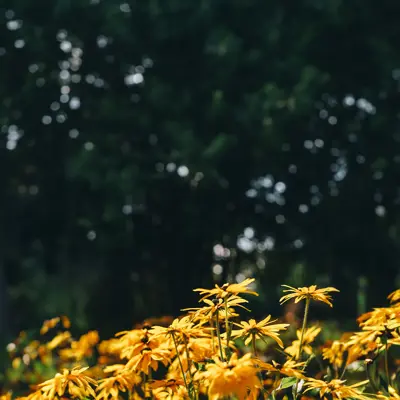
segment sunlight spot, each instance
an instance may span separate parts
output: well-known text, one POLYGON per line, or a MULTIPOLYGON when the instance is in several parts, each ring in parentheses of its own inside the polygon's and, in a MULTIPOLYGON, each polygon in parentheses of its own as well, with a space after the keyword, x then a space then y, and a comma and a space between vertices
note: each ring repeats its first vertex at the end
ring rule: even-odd
POLYGON ((322 109, 321 111, 320 109, 319 116, 322 119, 326 119, 328 116, 328 111, 326 109, 322 109))
POLYGON ((88 151, 92 151, 94 148, 94 143, 89 141, 84 144, 84 149, 88 151))
POLYGON ((119 7, 121 12, 127 13, 131 12, 131 9, 129 4, 127 3, 123 3, 119 5, 121 6, 119 7))
POLYGON ((69 105, 70 109, 75 110, 79 108, 80 108, 81 103, 79 98, 77 97, 72 97, 69 103, 69 105))
POLYGON ((298 249, 302 248, 304 246, 304 242, 300 239, 296 239, 293 243, 294 247, 298 249))
POLYGON ((106 36, 102 35, 101 35, 97 37, 97 44, 99 48, 105 48, 107 45, 109 41, 109 40, 106 36))
POLYGON ((275 190, 279 193, 281 194, 285 192, 286 188, 286 184, 284 182, 280 182, 280 181, 275 184, 275 190))
POLYGON ((73 139, 76 139, 79 135, 79 131, 76 129, 71 129, 69 132, 69 137, 73 139))
POLYGON ((131 86, 129 85, 139 84, 143 82, 144 80, 143 74, 139 73, 133 73, 135 74, 130 74, 126 76, 125 77, 125 84, 131 86))
POLYGON ((255 232, 253 228, 252 227, 248 227, 244 229, 244 236, 249 239, 253 239, 255 234, 255 232))
POLYGON ((186 177, 189 173, 189 168, 187 166, 183 165, 181 166, 179 166, 177 170, 177 174, 181 177, 186 177))
POLYGON ((25 41, 22 39, 17 39, 14 43, 15 48, 21 49, 22 48, 25 46, 25 41))
POLYGON ((60 49, 64 52, 66 53, 71 51, 72 49, 72 43, 70 41, 64 40, 60 43, 60 49))
POLYGON ((60 97, 60 102, 64 104, 67 103, 68 103, 69 99, 69 95, 65 94, 62 94, 60 97))
POLYGON ((13 10, 9 9, 5 11, 5 15, 6 19, 10 19, 14 18, 15 14, 15 12, 13 10))
POLYGON ((354 105, 355 103, 355 99, 352 95, 349 95, 345 96, 343 100, 343 104, 348 107, 350 107, 354 105))
POLYGON ((299 212, 303 213, 307 213, 309 210, 309 209, 308 205, 304 204, 300 204, 302 205, 299 205, 299 212))
POLYGON ((90 230, 89 232, 88 230, 87 236, 88 240, 92 241, 96 239, 96 235, 97 236, 95 231, 94 230, 90 230))
POLYGON ((385 216, 386 212, 386 208, 384 206, 380 205, 379 205, 375 207, 375 212, 377 216, 381 217, 385 216))
POLYGON ((18 30, 22 25, 22 21, 20 20, 11 20, 7 22, 7 28, 12 31, 18 30))
POLYGON ((336 125, 337 123, 337 117, 333 116, 330 116, 328 119, 328 123, 331 125, 336 125))
POLYGON ((128 215, 132 214, 133 210, 133 208, 131 204, 125 204, 122 208, 122 210, 123 214, 128 215))
POLYGON ((246 196, 250 198, 255 198, 257 195, 257 190, 253 188, 250 189, 246 191, 246 196))
POLYGON ((324 141, 321 139, 315 139, 314 144, 317 148, 323 148, 324 146, 324 141))
POLYGON ((214 264, 212 268, 212 272, 216 275, 221 275, 223 272, 223 267, 219 264, 214 264))
POLYGON ((51 103, 50 108, 53 111, 58 111, 60 108, 60 103, 56 101, 55 101, 51 103))
POLYGON ((45 125, 49 125, 52 121, 52 120, 51 116, 47 115, 44 115, 42 118, 42 123, 45 125))

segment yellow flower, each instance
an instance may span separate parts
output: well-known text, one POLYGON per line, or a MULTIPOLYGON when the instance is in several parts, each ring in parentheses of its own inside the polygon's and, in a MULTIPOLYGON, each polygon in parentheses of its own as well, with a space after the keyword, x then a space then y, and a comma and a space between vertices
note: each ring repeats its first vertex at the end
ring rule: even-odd
POLYGON ((311 390, 315 389, 319 390, 319 394, 320 398, 325 398, 332 397, 332 399, 336 399, 340 400, 344 399, 349 398, 360 400, 370 400, 371 398, 361 392, 358 387, 366 385, 369 381, 368 380, 359 382, 353 385, 346 386, 344 380, 334 379, 329 382, 327 382, 311 378, 308 378, 304 385, 306 388, 305 393, 311 390))
POLYGON ((195 292, 199 292, 203 297, 199 300, 201 301, 207 298, 215 295, 218 298, 224 299, 231 296, 235 296, 240 293, 245 294, 251 294, 257 296, 259 294, 249 289, 248 286, 256 280, 253 278, 248 278, 239 283, 231 284, 226 283, 220 287, 216 284, 214 289, 201 289, 203 288, 194 289, 195 292))
POLYGON ((217 353, 215 348, 213 352, 213 346, 212 339, 208 338, 192 338, 189 342, 188 347, 191 360, 195 362, 203 362, 207 359, 211 359, 217 353))
POLYGON ((173 337, 176 339, 183 339, 186 341, 191 337, 198 337, 205 336, 207 328, 201 328, 195 327, 193 322, 190 321, 190 316, 186 316, 180 319, 178 318, 173 321, 171 325, 167 327, 157 326, 152 327, 149 332, 155 337, 162 336, 173 337))
POLYGON ((360 326, 364 329, 371 327, 381 326, 383 329, 387 329, 391 330, 396 328, 400 326, 399 319, 399 315, 400 313, 398 309, 394 307, 390 307, 386 308, 375 308, 371 311, 367 313, 362 314, 357 320, 360 326))
POLYGON ((67 393, 75 398, 81 399, 89 396, 96 397, 95 393, 92 387, 97 385, 97 382, 93 379, 84 374, 84 371, 88 369, 88 367, 83 368, 74 368, 71 370, 64 369, 62 373, 57 373, 54 378, 46 381, 38 385, 43 400, 52 400, 56 395, 60 397, 67 393))
POLYGON ((62 325, 65 329, 69 329, 71 325, 70 321, 66 316, 62 316, 60 317, 55 317, 51 319, 47 320, 44 321, 40 330, 40 334, 43 335, 47 333, 50 330, 57 326, 57 325, 61 320, 62 325))
POLYGON ((12 392, 8 392, 8 393, 1 395, 0 396, 0 400, 12 400, 11 393, 12 392))
MULTIPOLYGON (((243 321, 240 324, 234 323, 235 325, 240 327, 241 329, 236 330, 232 330, 231 335, 232 338, 236 338, 241 337, 245 338, 245 345, 249 345, 253 338, 258 338, 262 339, 266 337, 270 337, 271 338, 278 343, 279 346, 283 348, 283 343, 279 336, 278 332, 287 328, 290 324, 273 324, 276 320, 272 320, 270 315, 257 323, 255 319, 250 319, 249 322, 243 321)), ((226 337, 226 332, 222 336, 226 337)))
POLYGON ((398 289, 389 294, 387 298, 389 299, 391 303, 396 303, 400 301, 400 289, 398 289))
POLYGON ((230 296, 226 301, 220 298, 216 299, 216 301, 212 301, 206 298, 199 300, 208 305, 198 308, 189 308, 181 310, 183 311, 189 311, 189 315, 192 317, 193 321, 200 321, 200 324, 209 322, 218 311, 219 314, 218 316, 220 321, 225 318, 225 306, 228 310, 228 318, 233 317, 239 315, 234 312, 233 307, 240 307, 248 311, 248 309, 241 304, 249 302, 242 298, 235 296, 230 296))
POLYGON ((344 359, 343 357, 345 352, 347 349, 347 344, 338 340, 334 340, 329 346, 325 347, 322 349, 322 353, 323 359, 327 359, 331 364, 339 368, 342 367, 344 359))
POLYGON ((158 400, 178 400, 189 399, 189 398, 183 379, 177 378, 179 379, 171 379, 161 380, 155 381, 150 384, 150 388, 151 388, 153 392, 153 396, 158 400))
POLYGON ((98 343, 99 339, 99 335, 97 331, 89 331, 89 332, 81 336, 78 341, 73 341, 70 348, 62 349, 59 354, 61 358, 66 360, 73 359, 77 361, 81 361, 84 357, 90 357, 93 353, 93 347, 98 343))
POLYGON ((47 349, 49 350, 53 350, 71 339, 71 333, 67 331, 66 331, 56 335, 51 341, 46 344, 47 349))
POLYGON ((335 288, 331 287, 322 288, 318 289, 316 285, 314 285, 307 287, 296 288, 286 285, 281 286, 289 288, 282 292, 290 292, 290 293, 281 297, 280 302, 282 304, 291 299, 294 298, 296 303, 304 299, 311 299, 316 301, 320 301, 325 303, 332 307, 331 299, 332 300, 330 295, 327 294, 330 292, 339 292, 339 290, 335 288))
POLYGON ((251 354, 247 354, 238 360, 236 352, 228 362, 221 362, 219 359, 215 359, 215 364, 207 364, 206 370, 203 374, 208 384, 208 395, 210 400, 218 400, 230 395, 236 395, 239 400, 244 400, 245 398, 256 399, 258 391, 261 386, 260 380, 257 376, 257 370, 251 358, 251 354))
POLYGON ((105 378, 99 381, 99 385, 97 388, 97 395, 96 400, 117 399, 120 393, 128 391, 132 389, 134 385, 138 384, 141 380, 139 376, 135 373, 131 371, 124 369, 124 366, 118 366, 121 368, 115 368, 116 373, 115 376, 105 378))
POLYGON ((59 322, 60 321, 60 317, 57 317, 47 320, 44 321, 42 326, 40 330, 40 334, 42 335, 46 334, 49 330, 54 328, 59 322))
MULTIPOLYGON (((320 332, 322 328, 315 326, 306 329, 303 334, 302 349, 306 354, 311 355, 313 351, 312 347, 310 345, 315 339, 320 332)), ((296 331, 297 340, 294 340, 290 346, 288 346, 284 351, 293 357, 297 356, 300 348, 301 329, 296 331)))
POLYGON ((389 395, 383 394, 385 393, 379 392, 376 396, 376 397, 382 400, 398 400, 400 399, 400 395, 393 387, 389 385, 388 389, 389 395))
POLYGON ((169 362, 171 357, 171 353, 169 350, 160 348, 151 349, 150 347, 145 347, 147 348, 142 349, 140 353, 136 355, 127 362, 126 368, 133 371, 138 372, 142 371, 148 376, 150 369, 157 371, 159 363, 160 362, 167 366, 169 362))
POLYGON ((292 360, 288 360, 282 365, 272 360, 272 364, 256 359, 255 362, 260 369, 270 372, 276 372, 283 375, 291 377, 295 377, 299 379, 305 379, 302 369, 306 362, 299 362, 292 360))

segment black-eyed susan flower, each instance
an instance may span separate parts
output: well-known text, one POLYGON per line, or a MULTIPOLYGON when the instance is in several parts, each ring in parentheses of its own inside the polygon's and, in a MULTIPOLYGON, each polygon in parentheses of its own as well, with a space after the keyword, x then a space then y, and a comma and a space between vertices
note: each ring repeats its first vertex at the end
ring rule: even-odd
POLYGON ((339 290, 333 287, 329 287, 323 288, 318 289, 316 285, 305 287, 296 288, 286 285, 281 285, 284 287, 289 288, 282 291, 290 293, 281 297, 280 302, 282 304, 291 299, 294 299, 296 304, 297 303, 302 300, 306 299, 318 301, 323 302, 327 304, 332 308, 331 297, 328 293, 333 292, 339 292, 339 290))
MULTIPOLYGON (((302 351, 309 355, 313 354, 313 350, 310 344, 312 343, 321 331, 321 327, 313 326, 312 327, 305 329, 303 336, 302 345, 302 351)), ((293 341, 291 345, 285 348, 285 352, 289 354, 290 356, 294 357, 298 355, 300 348, 300 341, 302 333, 302 330, 297 330, 296 333, 297 339, 293 341)))
POLYGON ((172 337, 176 340, 182 339, 186 341, 191 337, 202 337, 206 336, 207 328, 202 328, 196 327, 194 323, 191 320, 190 316, 186 316, 184 317, 175 319, 172 324, 167 327, 157 326, 153 326, 150 330, 150 332, 153 336, 155 338, 162 336, 167 337, 172 337))
POLYGON ((150 385, 154 398, 158 400, 179 400, 188 399, 189 397, 186 387, 183 380, 178 378, 179 379, 169 379, 153 381, 150 385))
POLYGON ((397 289, 389 294, 387 298, 389 299, 391 303, 396 303, 400 301, 400 289, 397 289))
POLYGON ((59 353, 60 357, 65 360, 71 360, 80 361, 86 357, 89 357, 93 355, 93 349, 95 345, 99 342, 99 335, 97 331, 90 331, 80 337, 78 341, 72 341, 69 348, 62 349, 59 353))
POLYGON ((149 376, 150 370, 157 371, 158 369, 159 363, 161 363, 166 366, 167 366, 170 361, 171 357, 171 352, 168 348, 164 348, 160 347, 154 349, 147 347, 141 350, 139 354, 138 354, 133 357, 127 362, 126 367, 128 370, 132 370, 136 372, 142 372, 149 376))
POLYGON ((304 374, 303 369, 305 365, 305 362, 299 362, 292 360, 287 360, 284 364, 280 364, 272 360, 272 363, 265 362, 259 359, 255 359, 255 364, 262 370, 270 372, 277 373, 290 377, 294 377, 298 379, 303 379, 305 378, 304 374))
POLYGON ((334 340, 331 344, 327 345, 324 346, 322 350, 322 357, 327 360, 334 366, 338 368, 342 367, 344 360, 344 354, 348 347, 348 344, 338 340, 334 340))
POLYGON ((201 324, 209 322, 214 316, 218 311, 219 315, 219 320, 223 320, 227 314, 228 318, 237 316, 238 314, 235 313, 234 307, 239 307, 249 311, 243 304, 248 302, 247 300, 236 296, 232 296, 225 302, 223 299, 219 298, 212 301, 206 298, 201 300, 200 301, 206 304, 205 306, 196 308, 186 308, 181 311, 188 311, 193 321, 198 322, 201 324))
POLYGON ((204 289, 202 288, 194 289, 195 292, 199 292, 203 297, 199 300, 201 301, 209 297, 213 296, 224 299, 234 295, 243 294, 249 294, 253 295, 258 296, 257 292, 251 290, 248 286, 252 284, 256 280, 253 278, 247 278, 241 282, 232 284, 225 283, 224 285, 220 286, 216 284, 214 289, 204 289))
POLYGON ((120 393, 124 393, 130 391, 133 387, 141 382, 140 376, 136 373, 128 370, 123 366, 118 366, 112 370, 115 372, 115 376, 108 377, 100 380, 98 386, 96 390, 97 394, 96 400, 101 400, 116 399, 120 397, 120 393))
POLYGON ((265 337, 269 337, 279 344, 279 346, 283 348, 283 343, 279 336, 279 332, 286 329, 290 324, 273 324, 277 320, 272 320, 270 315, 264 319, 258 322, 252 318, 248 322, 244 321, 237 323, 233 323, 242 329, 238 329, 232 330, 231 335, 232 338, 245 338, 245 345, 249 345, 253 339, 258 338, 265 339, 265 337))
POLYGON ((207 382, 208 390, 208 395, 210 400, 217 400, 230 395, 236 395, 238 400, 251 399, 255 399, 261 386, 261 383, 257 374, 257 369, 249 353, 238 359, 236 352, 228 362, 223 362, 216 358, 214 364, 207 364, 206 370, 202 375, 207 382))
POLYGON ((82 399, 89 396, 95 397, 96 395, 93 387, 97 386, 97 382, 92 378, 89 377, 84 373, 89 367, 81 368, 76 367, 70 370, 64 369, 62 373, 57 373, 54 378, 48 380, 38 385, 39 390, 43 400, 53 400, 56 396, 60 397, 64 395, 69 395, 75 398, 82 399))
POLYGON ((64 331, 66 332, 61 332, 56 335, 53 339, 46 344, 47 349, 49 350, 53 350, 58 347, 70 341, 71 339, 71 333, 68 331, 64 331))
POLYGON ((312 390, 317 390, 319 393, 319 397, 325 399, 330 397, 334 399, 340 400, 348 398, 360 400, 371 400, 371 398, 363 393, 358 387, 366 386, 369 381, 368 380, 359 382, 355 384, 349 386, 345 385, 346 381, 344 380, 334 379, 328 382, 312 378, 308 378, 304 384, 305 388, 304 393, 308 392, 312 390))

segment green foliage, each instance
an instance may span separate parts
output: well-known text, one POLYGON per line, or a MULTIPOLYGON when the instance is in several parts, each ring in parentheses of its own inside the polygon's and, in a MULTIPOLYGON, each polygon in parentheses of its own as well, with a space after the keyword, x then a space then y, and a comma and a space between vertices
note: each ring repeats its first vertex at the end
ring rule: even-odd
MULTIPOLYGON (((398 148, 399 64, 398 42, 400 27, 396 18, 400 6, 392 2, 328 1, 268 2, 162 1, 130 2, 75 0, 36 3, 4 0, 0 14, 0 76, 2 147, 1 168, 3 172, 1 259, 13 311, 18 310, 17 328, 38 322, 44 316, 31 308, 24 288, 41 279, 40 293, 59 292, 59 299, 51 297, 51 313, 65 313, 65 292, 57 289, 62 277, 95 276, 95 285, 81 285, 88 299, 79 314, 91 315, 91 323, 102 328, 126 326, 126 317, 110 311, 117 306, 130 309, 132 321, 150 315, 173 313, 192 300, 190 292, 180 293, 183 279, 188 287, 212 282, 211 264, 217 260, 224 268, 221 279, 233 276, 246 266, 249 273, 258 275, 269 305, 276 297, 275 288, 286 279, 293 264, 305 265, 308 277, 328 276, 333 285, 347 286, 335 307, 343 318, 354 316, 357 306, 352 284, 362 274, 375 284, 368 298, 369 305, 381 303, 388 288, 380 283, 394 282, 398 269, 398 148), (254 228, 260 249, 249 253, 240 250, 237 259, 215 259, 211 250, 217 242, 232 250, 246 225, 254 228), (24 274, 27 261, 34 265, 39 277, 24 274), (260 184, 257 178, 270 175, 272 184, 260 184), (285 192, 276 195, 277 181, 285 183, 285 192), (264 242, 272 237, 274 245, 265 250, 264 242)), ((43 310, 49 300, 47 296, 35 296, 35 310, 43 310)), ((11 318, 2 317, 1 331, 7 330, 11 318)))

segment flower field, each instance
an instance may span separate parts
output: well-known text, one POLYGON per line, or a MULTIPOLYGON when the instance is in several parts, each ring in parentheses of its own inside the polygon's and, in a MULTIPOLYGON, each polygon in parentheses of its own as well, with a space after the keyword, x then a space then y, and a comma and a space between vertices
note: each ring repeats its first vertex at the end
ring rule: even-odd
POLYGON ((388 295, 388 305, 361 315, 357 321, 359 328, 356 332, 344 332, 340 338, 326 340, 324 325, 309 322, 309 311, 314 302, 321 302, 330 307, 334 304, 333 294, 339 290, 332 287, 319 288, 315 286, 296 288, 284 285, 281 303, 293 302, 305 305, 301 324, 297 327, 269 316, 259 321, 243 318, 244 313, 249 313, 250 296, 258 296, 252 289, 253 279, 245 279, 242 283, 218 285, 211 289, 194 289, 200 296, 199 307, 185 309, 182 317, 175 319, 166 318, 146 321, 134 329, 117 333, 113 338, 101 341, 96 331, 90 331, 78 338, 73 338, 69 319, 63 316, 45 321, 35 337, 25 332, 7 346, 9 365, 2 375, 3 386, 0 400, 23 399, 29 400, 76 399, 153 399, 157 400, 180 399, 274 399, 400 399, 399 362, 396 355, 400 340, 400 289, 388 295))

